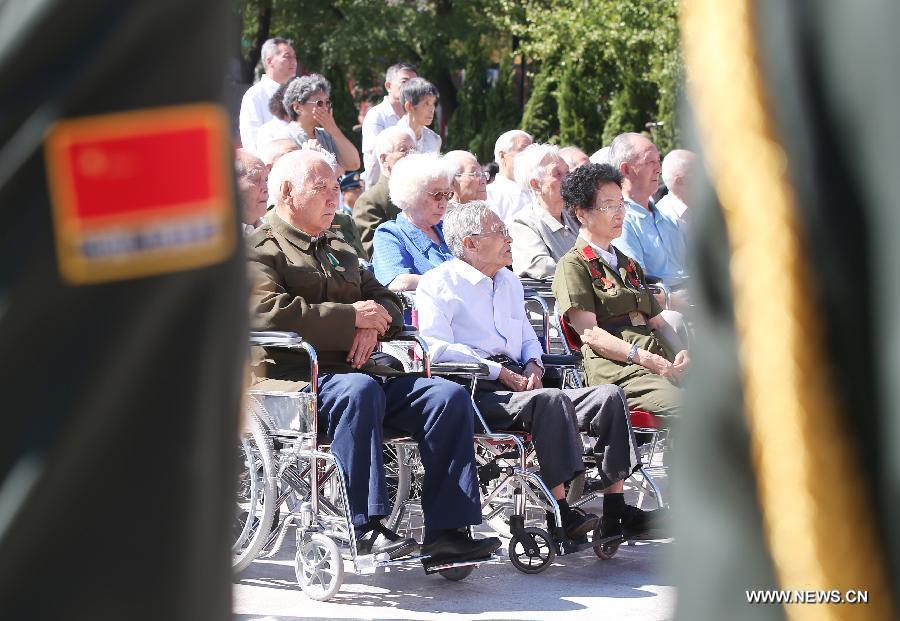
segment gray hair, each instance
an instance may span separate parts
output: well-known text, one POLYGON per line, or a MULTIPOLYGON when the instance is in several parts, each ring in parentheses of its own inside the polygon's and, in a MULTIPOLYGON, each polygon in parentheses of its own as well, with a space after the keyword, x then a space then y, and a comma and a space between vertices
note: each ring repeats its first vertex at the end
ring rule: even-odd
POLYGON ((326 163, 334 172, 336 164, 333 157, 329 160, 323 152, 305 149, 290 152, 285 154, 276 161, 269 176, 270 187, 274 188, 276 192, 274 199, 277 204, 280 199, 280 190, 284 182, 289 181, 295 188, 303 184, 313 163, 317 161, 326 163))
POLYGON ((587 155, 583 150, 576 146, 567 146, 559 149, 559 155, 571 170, 576 163, 575 157, 580 153, 584 157, 589 159, 587 155))
POLYGON ((462 259, 464 255, 463 241, 465 237, 482 232, 485 217, 492 211, 486 201, 477 200, 455 205, 452 209, 447 211, 443 220, 443 233, 445 241, 451 252, 456 257, 462 259))
POLYGON ((409 80, 401 87, 400 99, 401 105, 405 107, 406 103, 408 102, 415 106, 417 105, 429 95, 433 95, 437 101, 439 97, 439 91, 433 84, 422 78, 417 77, 409 80))
POLYGON ((250 177, 258 171, 265 168, 264 162, 252 152, 247 149, 240 148, 236 150, 235 157, 235 174, 238 179, 250 177))
POLYGON ((442 160, 435 154, 412 154, 403 158, 393 167, 389 180, 389 193, 391 201, 401 210, 405 210, 416 203, 427 185, 436 180, 444 180, 449 187, 455 174, 455 169, 442 160))
POLYGON ((276 37, 268 39, 264 42, 261 48, 261 60, 264 67, 267 61, 277 52, 277 48, 279 45, 286 44, 292 46, 292 40, 284 38, 276 37))
POLYGON ((415 65, 400 62, 393 65, 388 68, 385 75, 385 82, 391 83, 397 74, 402 71, 409 71, 418 74, 418 71, 415 65))
POLYGON ((546 173, 544 168, 550 158, 562 159, 559 152, 559 148, 555 145, 538 143, 533 143, 517 155, 514 164, 514 173, 515 179, 522 189, 530 194, 534 192, 530 182, 535 179, 540 185, 546 173))
POLYGON ((462 159, 467 157, 474 159, 475 163, 480 165, 477 158, 473 153, 463 150, 453 150, 444 154, 442 158, 455 168, 455 173, 458 174, 462 171, 462 159))
POLYGON ((663 180, 667 187, 671 188, 674 184, 677 177, 685 177, 690 171, 694 163, 695 158, 695 154, 689 150, 677 149, 668 153, 662 161, 661 169, 661 173, 663 180))
POLYGON ((310 74, 305 76, 294 78, 290 83, 285 92, 283 104, 291 120, 296 120, 297 114, 292 107, 294 103, 306 103, 312 94, 320 90, 324 92, 326 96, 330 96, 331 86, 327 79, 319 74, 310 74))
POLYGON ((609 158, 609 162, 616 170, 620 169, 622 163, 634 163, 634 160, 638 153, 637 144, 639 138, 647 139, 639 133, 631 132, 626 132, 616 136, 610 145, 609 158))
POLYGON ((496 163, 500 164, 500 153, 509 151, 512 149, 514 140, 519 137, 525 137, 532 141, 533 141, 533 137, 526 132, 518 129, 512 129, 500 135, 495 143, 494 152, 494 159, 496 163))
POLYGON ((376 161, 380 161, 381 156, 394 152, 398 142, 404 136, 411 137, 414 146, 416 143, 415 134, 409 128, 395 125, 384 130, 377 135, 373 151, 376 161))
POLYGON ((267 166, 273 165, 278 158, 286 153, 300 149, 299 145, 293 139, 287 138, 272 140, 265 144, 258 150, 260 158, 267 166))

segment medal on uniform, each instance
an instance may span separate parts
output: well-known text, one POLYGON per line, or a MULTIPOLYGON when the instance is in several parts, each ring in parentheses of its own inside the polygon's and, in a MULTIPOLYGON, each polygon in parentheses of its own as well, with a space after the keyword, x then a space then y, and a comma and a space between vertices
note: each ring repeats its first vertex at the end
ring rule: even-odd
POLYGON ((336 258, 330 252, 326 251, 326 255, 334 270, 338 272, 344 272, 345 268, 341 266, 336 258))

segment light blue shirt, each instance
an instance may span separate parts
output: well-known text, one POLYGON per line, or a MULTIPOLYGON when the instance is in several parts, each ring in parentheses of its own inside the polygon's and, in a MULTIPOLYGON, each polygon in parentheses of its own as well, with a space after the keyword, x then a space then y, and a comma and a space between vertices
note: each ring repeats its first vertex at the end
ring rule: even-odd
POLYGON ((438 223, 434 228, 440 240, 440 244, 436 244, 421 230, 400 214, 394 220, 383 223, 376 229, 373 240, 373 263, 376 279, 386 286, 400 274, 422 274, 453 257, 444 239, 442 231, 442 223, 438 223))
POLYGON ((684 235, 673 218, 661 212, 651 202, 649 211, 631 200, 625 199, 626 212, 623 224, 622 234, 612 242, 621 252, 638 262, 648 276, 659 278, 667 285, 679 284, 687 279, 686 264, 686 243, 684 235))

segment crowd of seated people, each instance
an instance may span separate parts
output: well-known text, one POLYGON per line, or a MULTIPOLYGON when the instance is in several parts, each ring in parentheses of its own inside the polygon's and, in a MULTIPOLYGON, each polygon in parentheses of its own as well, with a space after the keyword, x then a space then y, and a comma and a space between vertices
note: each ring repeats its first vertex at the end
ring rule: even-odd
MULTIPOLYGON (((252 319, 255 329, 296 331, 323 352, 326 370, 320 381, 323 423, 348 465, 355 526, 363 538, 385 512, 381 466, 368 445, 381 441, 379 419, 420 434, 473 414, 446 382, 393 381, 389 384, 368 384, 377 343, 398 330, 402 307, 398 293, 415 296, 420 330, 437 360, 484 362, 490 373, 474 400, 493 426, 531 431, 543 478, 559 502, 567 534, 576 538, 599 524, 603 534, 628 536, 655 529, 654 518, 624 503, 621 483, 637 466, 634 439, 627 420, 629 408, 670 415, 680 412, 682 380, 690 365, 683 321, 650 286, 655 281, 674 289, 687 287, 688 184, 694 154, 676 149, 662 163, 655 145, 643 134, 624 133, 589 158, 582 148, 538 143, 525 131, 513 128, 496 137, 493 179, 473 153, 456 149, 441 156, 442 137, 431 128, 439 100, 438 88, 401 62, 387 70, 385 101, 370 110, 363 123, 363 157, 333 119, 330 84, 322 75, 283 76, 266 90, 276 118, 279 100, 287 121, 265 123, 272 137, 242 126, 256 146, 236 151, 235 167, 254 281, 252 319), (544 388, 541 345, 527 320, 520 277, 546 281, 571 332, 579 338, 588 387, 580 391, 544 388), (590 434, 604 459, 599 473, 605 492, 602 518, 568 508, 564 485, 584 469, 579 431, 590 434), (400 414, 416 393, 423 395, 424 423, 400 414), (341 416, 340 409, 349 402, 371 414, 366 423, 341 416), (656 205, 661 167, 669 194, 656 205), (357 390, 365 399, 348 397, 357 390)), ((456 558, 489 553, 493 540, 472 540, 455 529, 479 521, 472 508, 477 486, 459 463, 442 477, 460 487, 459 508, 439 518, 440 504, 427 503, 425 545, 435 555, 456 558)), ((430 455, 426 468, 443 468, 452 455, 468 464, 471 456, 458 442, 449 448, 434 436, 419 447, 430 455)), ((277 362, 255 370, 257 381, 301 381, 299 365, 277 362)), ((386 550, 393 556, 409 554, 415 542, 393 540, 386 550)))

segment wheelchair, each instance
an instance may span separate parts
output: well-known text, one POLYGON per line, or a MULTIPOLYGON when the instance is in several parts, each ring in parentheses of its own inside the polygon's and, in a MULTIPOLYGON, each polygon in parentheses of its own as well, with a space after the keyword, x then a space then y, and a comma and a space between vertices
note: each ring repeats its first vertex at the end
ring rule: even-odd
MULTIPOLYGON (((639 444, 639 455, 642 465, 639 471, 642 479, 639 489, 639 503, 643 501, 645 490, 656 499, 658 507, 666 506, 663 497, 662 492, 648 470, 661 468, 655 465, 657 456, 661 456, 670 445, 669 430, 663 418, 645 410, 629 408, 629 422, 639 444)), ((559 311, 558 303, 554 302, 552 320, 566 354, 571 355, 580 360, 581 339, 559 311)), ((577 375, 580 385, 587 385, 581 370, 577 375)))
MULTIPOLYGON (((330 600, 343 585, 346 557, 355 574, 367 575, 396 566, 418 563, 427 558, 420 555, 391 560, 387 554, 361 554, 348 513, 346 478, 339 463, 329 451, 327 440, 318 434, 316 383, 318 376, 317 356, 313 347, 294 333, 267 332, 250 334, 251 345, 305 351, 310 361, 310 384, 304 392, 280 392, 249 389, 245 422, 239 445, 241 464, 234 529, 233 568, 238 573, 256 558, 268 558, 278 553, 290 528, 294 526, 297 545, 295 573, 298 584, 307 596, 318 601, 330 600)), ((417 471, 407 457, 417 444, 409 437, 386 438, 386 449, 401 457, 393 461, 394 475, 388 477, 394 509, 385 521, 392 530, 399 522, 398 518, 414 487, 417 471)), ((462 580, 487 558, 474 561, 448 563, 427 567, 426 573, 437 573, 449 580, 462 580)), ((395 340, 417 344, 421 351, 421 368, 427 377, 430 371, 427 349, 415 332, 405 330, 395 340)))

